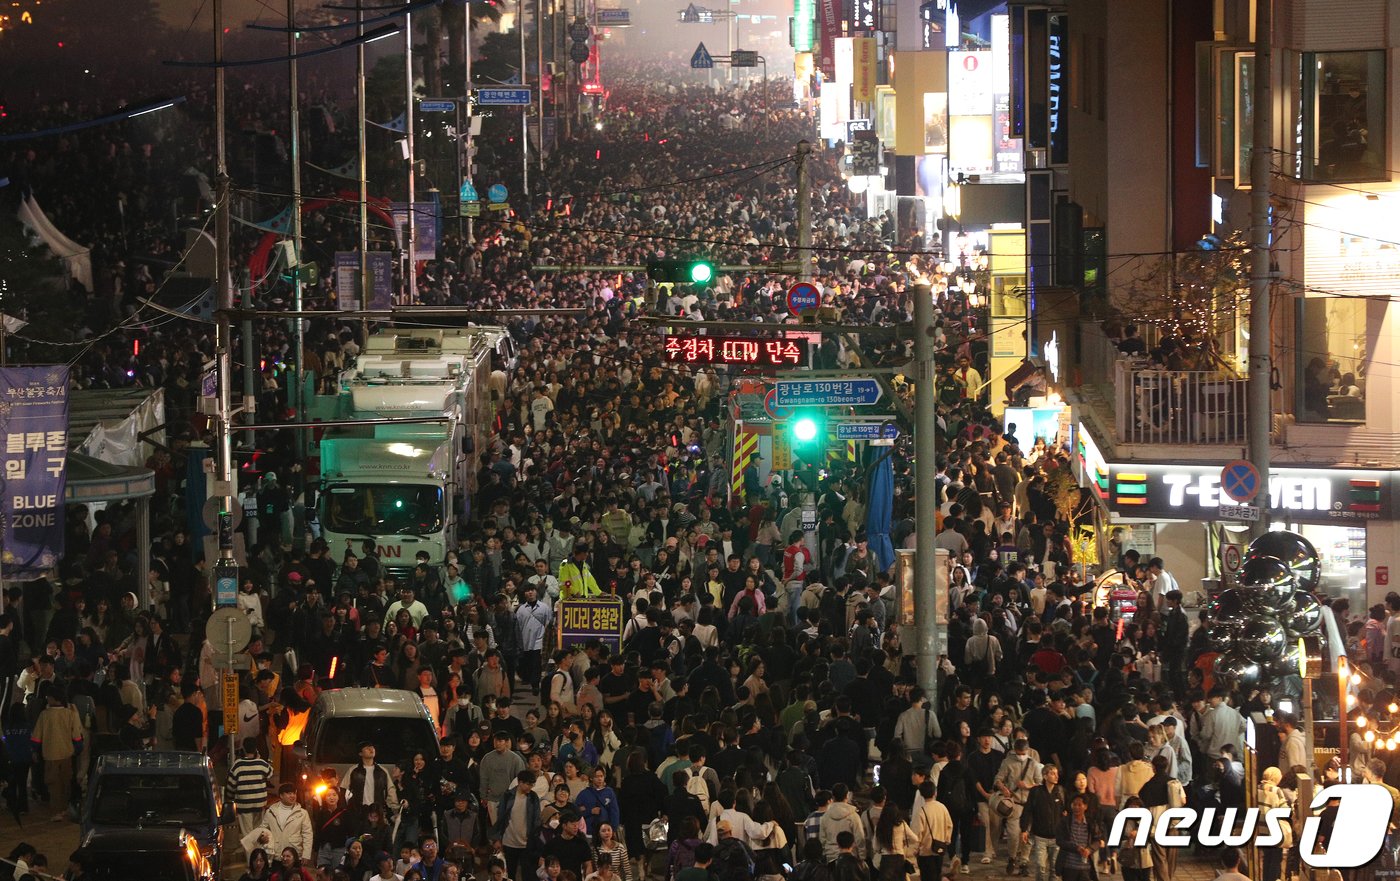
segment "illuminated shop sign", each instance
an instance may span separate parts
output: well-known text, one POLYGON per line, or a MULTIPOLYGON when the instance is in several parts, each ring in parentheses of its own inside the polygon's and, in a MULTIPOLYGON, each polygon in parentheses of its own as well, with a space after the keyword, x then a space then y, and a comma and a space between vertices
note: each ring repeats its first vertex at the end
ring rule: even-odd
MULTIPOLYGON (((1298 520, 1327 522, 1393 519, 1390 471, 1288 467, 1273 469, 1269 481, 1269 507, 1274 516, 1298 520)), ((1167 465, 1134 463, 1111 464, 1111 488, 1110 507, 1121 516, 1182 519, 1214 519, 1221 505, 1232 503, 1220 490, 1220 464, 1167 465)))
POLYGON ((667 363, 679 363, 774 367, 809 367, 809 347, 804 342, 788 339, 743 338, 739 337, 711 337, 691 335, 667 334, 663 350, 667 363))

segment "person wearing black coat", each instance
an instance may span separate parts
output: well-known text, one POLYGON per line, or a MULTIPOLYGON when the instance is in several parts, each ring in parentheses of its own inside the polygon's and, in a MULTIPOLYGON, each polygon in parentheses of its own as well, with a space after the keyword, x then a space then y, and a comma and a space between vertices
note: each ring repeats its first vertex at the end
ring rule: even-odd
POLYGON ((672 773, 672 791, 664 799, 662 812, 668 820, 668 844, 680 838, 682 819, 687 816, 694 816, 702 830, 707 822, 704 808, 697 797, 687 791, 686 786, 689 775, 687 771, 679 770, 672 773))
POLYGON ((646 824, 664 812, 668 795, 666 787, 647 766, 644 753, 635 750, 628 758, 627 770, 618 790, 618 798, 621 823, 629 853, 642 854, 644 850, 643 831, 646 824))
POLYGON ((937 800, 946 807, 952 819, 954 838, 958 843, 962 863, 967 866, 972 850, 982 850, 980 843, 973 841, 973 823, 977 813, 977 805, 971 794, 973 786, 967 767, 962 760, 962 747, 955 742, 949 742, 947 746, 948 752, 948 761, 941 771, 938 779, 937 800))

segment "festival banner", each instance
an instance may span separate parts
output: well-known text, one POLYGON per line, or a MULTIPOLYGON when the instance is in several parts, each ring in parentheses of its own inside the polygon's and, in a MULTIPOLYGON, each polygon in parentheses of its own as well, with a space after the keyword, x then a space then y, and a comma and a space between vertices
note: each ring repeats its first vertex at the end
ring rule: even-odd
POLYGON ((61 365, 17 368, 0 368, 0 430, 5 446, 2 485, 0 489, 0 575, 9 580, 34 580, 58 565, 64 548, 65 526, 64 513, 68 443, 68 368, 61 365))
MULTIPOLYGON (((414 251, 416 260, 436 260, 438 244, 438 232, 437 205, 430 201, 416 201, 413 209, 415 233, 414 251)), ((394 202, 390 207, 395 226, 395 235, 401 249, 406 247, 406 228, 409 212, 407 202, 394 202)))
POLYGON ((393 256, 390 252, 374 251, 367 253, 366 267, 370 277, 370 300, 368 304, 362 303, 361 290, 359 280, 360 253, 352 251, 337 251, 334 257, 335 276, 338 308, 348 310, 358 310, 362 308, 373 310, 387 310, 392 307, 393 291, 393 256))

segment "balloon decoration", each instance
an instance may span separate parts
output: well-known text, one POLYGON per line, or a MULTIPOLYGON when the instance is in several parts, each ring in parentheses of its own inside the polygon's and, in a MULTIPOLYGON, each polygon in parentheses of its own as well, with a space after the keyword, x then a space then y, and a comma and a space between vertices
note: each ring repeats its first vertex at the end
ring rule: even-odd
POLYGON ((1298 673, 1298 638, 1316 632, 1321 624, 1321 606, 1314 593, 1320 580, 1320 559, 1314 546, 1305 538, 1293 532, 1279 531, 1264 534, 1250 543, 1239 574, 1237 586, 1220 592, 1210 604, 1212 621, 1206 633, 1214 647, 1220 652, 1215 662, 1215 674, 1244 688, 1298 673))

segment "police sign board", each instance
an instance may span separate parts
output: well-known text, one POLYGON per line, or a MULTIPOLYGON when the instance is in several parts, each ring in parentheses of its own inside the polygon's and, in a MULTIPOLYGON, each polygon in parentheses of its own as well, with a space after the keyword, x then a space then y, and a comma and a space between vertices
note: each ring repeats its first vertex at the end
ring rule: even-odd
POLYGON ((596 638, 614 652, 620 651, 624 621, 623 602, 619 597, 609 595, 587 599, 563 599, 556 604, 556 623, 559 648, 569 648, 596 638))

